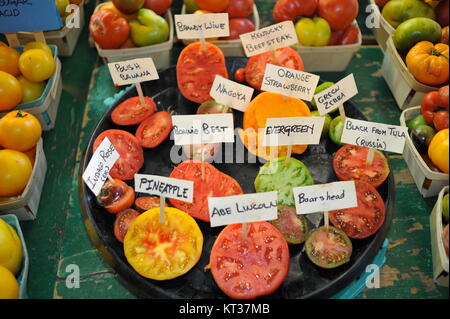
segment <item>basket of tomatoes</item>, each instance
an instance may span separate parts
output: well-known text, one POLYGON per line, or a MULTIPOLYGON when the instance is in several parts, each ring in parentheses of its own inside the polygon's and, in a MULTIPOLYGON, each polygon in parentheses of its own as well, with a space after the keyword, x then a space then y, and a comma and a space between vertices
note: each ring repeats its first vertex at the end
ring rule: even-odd
MULTIPOLYGON (((257 8, 253 0, 184 0, 184 4, 182 8, 182 14, 194 14, 217 13, 228 13, 229 17, 230 36, 225 38, 206 39, 220 48, 225 56, 246 56, 240 40, 240 35, 245 33, 252 32, 260 28, 260 20, 257 8)), ((182 41, 186 45, 195 42, 195 40, 186 40, 188 39, 182 41)))
POLYGON ((41 137, 42 133, 42 129, 40 124, 36 117, 29 113, 19 110, 14 110, 9 113, 0 119, 0 212, 5 212, 16 215, 21 220, 36 220, 41 195, 47 168, 46 158, 43 149, 43 143, 41 137))
POLYGON ((173 20, 171 9, 172 0, 133 0, 129 1, 121 0, 114 0, 111 2, 106 2, 98 5, 90 19, 90 35, 94 43, 100 57, 102 57, 105 63, 109 63, 141 58, 151 57, 153 60, 157 69, 162 69, 167 68, 170 64, 170 51, 173 46, 174 29, 173 20))
POLYGON ((9 111, 13 109, 25 111, 34 115, 40 122, 43 130, 50 130, 55 126, 56 118, 62 91, 61 67, 61 63, 58 58, 58 48, 54 45, 47 45, 41 42, 34 41, 28 43, 24 46, 10 47, 0 41, 0 117, 5 116, 9 111))
POLYGON ((426 95, 423 100, 421 106, 405 109, 401 115, 400 120, 402 126, 407 126, 410 133, 407 137, 404 155, 405 160, 420 192, 425 197, 436 196, 444 186, 448 185, 449 181, 449 144, 448 85, 438 91, 434 91, 426 95))
MULTIPOLYGON (((48 44, 55 45, 58 47, 58 56, 71 56, 75 48, 80 35, 85 23, 84 0, 55 0, 58 10, 64 25, 61 29, 57 30, 43 32, 45 39, 48 44)), ((33 41, 34 37, 33 33, 27 32, 19 32, 17 35, 21 42, 25 44, 29 42, 33 41)))

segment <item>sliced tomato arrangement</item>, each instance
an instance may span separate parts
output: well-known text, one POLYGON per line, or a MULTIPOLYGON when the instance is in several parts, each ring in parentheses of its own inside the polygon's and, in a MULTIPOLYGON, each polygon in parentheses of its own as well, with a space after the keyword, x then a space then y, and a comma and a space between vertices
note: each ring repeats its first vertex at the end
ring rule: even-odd
POLYGON ((133 97, 126 100, 116 107, 111 114, 111 119, 116 125, 125 126, 135 125, 139 124, 149 117, 154 113, 156 109, 156 105, 154 101, 151 97, 144 97, 144 104, 141 104, 139 97, 133 97))
POLYGON ((186 161, 177 166, 170 175, 171 178, 181 179, 195 182, 194 183, 194 194, 193 203, 189 203, 173 199, 169 199, 173 206, 187 212, 193 217, 205 221, 210 221, 208 202, 208 197, 223 197, 243 194, 243 190, 237 181, 231 177, 221 172, 212 165, 204 162, 204 179, 202 179, 202 163, 199 161, 193 160, 191 161, 186 161))
POLYGON ((235 224, 226 226, 221 232, 215 242, 212 248, 210 258, 210 267, 214 280, 222 291, 231 298, 240 299, 248 299, 271 294, 282 284, 288 274, 290 258, 288 245, 281 232, 268 222, 256 222, 247 224, 247 238, 244 240, 242 228, 242 224, 235 224))
POLYGON ((372 164, 367 165, 366 161, 369 148, 347 144, 340 148, 336 153, 333 160, 333 168, 339 180, 343 181, 354 180, 367 182, 377 188, 386 180, 390 172, 388 161, 381 151, 375 150, 375 155, 372 164))
POLYGON ((133 209, 126 209, 118 214, 115 221, 114 226, 114 234, 116 238, 119 242, 123 243, 126 233, 127 233, 130 226, 134 221, 140 214, 139 212, 133 209))
POLYGON ((165 111, 161 111, 154 114, 143 121, 139 126, 136 132, 136 136, 141 146, 145 148, 154 148, 158 146, 167 139, 172 129, 172 119, 170 113, 165 111))
POLYGON ((107 180, 101 189, 100 193, 97 197, 97 203, 111 213, 116 214, 122 211, 131 207, 134 201, 135 195, 134 189, 126 184, 126 183, 118 179, 114 179, 113 181, 107 180))
POLYGON ((209 93, 216 76, 216 74, 228 79, 228 72, 225 63, 225 57, 221 50, 216 46, 208 42, 205 43, 205 49, 203 50, 200 43, 196 42, 189 45, 184 48, 179 56, 176 68, 177 74, 178 87, 183 96, 189 100, 200 104, 212 99, 209 93))
POLYGON ((366 238, 376 233, 383 223, 385 218, 385 206, 383 198, 373 186, 365 182, 356 181, 355 184, 357 196, 358 207, 332 211, 329 212, 329 217, 332 224, 336 227, 344 231, 350 238, 361 239, 366 238))
POLYGON ((196 265, 200 258, 203 247, 203 236, 195 220, 186 213, 174 208, 165 208, 164 224, 160 224, 160 208, 154 208, 138 216, 132 223, 125 236, 124 243, 124 251, 127 260, 137 273, 146 278, 157 280, 169 280, 180 276, 186 273, 196 265))
MULTIPOLYGON (((160 199, 159 197, 151 196, 143 196, 145 197, 140 197, 135 200, 135 208, 140 212, 145 212, 151 209, 160 207, 160 199)), ((167 207, 167 203, 165 203, 166 208, 167 207)))
POLYGON ((284 205, 280 205, 278 208, 278 219, 269 222, 273 225, 282 233, 288 244, 300 244, 305 242, 308 231, 308 224, 306 219, 304 215, 297 215, 295 207, 291 206, 284 205))
POLYGON ((94 153, 104 139, 106 137, 107 137, 119 154, 120 158, 116 162, 110 171, 110 176, 122 180, 129 180, 133 179, 135 174, 141 169, 144 163, 144 157, 143 150, 137 138, 131 134, 123 130, 111 129, 103 132, 98 136, 94 142, 93 149, 94 153))

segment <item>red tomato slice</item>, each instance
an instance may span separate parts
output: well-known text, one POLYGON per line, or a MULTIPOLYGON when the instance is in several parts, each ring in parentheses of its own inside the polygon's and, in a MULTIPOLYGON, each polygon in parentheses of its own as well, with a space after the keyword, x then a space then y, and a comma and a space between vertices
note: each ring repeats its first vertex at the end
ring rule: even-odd
POLYGON ((123 126, 136 125, 142 122, 149 117, 154 113, 156 109, 156 105, 153 99, 149 97, 144 98, 145 103, 143 106, 140 102, 140 97, 133 97, 126 100, 116 107, 111 114, 111 118, 113 122, 117 125, 123 126))
MULTIPOLYGON (((151 209, 160 207, 160 197, 146 196, 144 197, 140 197, 136 199, 135 204, 136 209, 140 212, 145 212, 151 209)), ((167 204, 164 205, 167 207, 167 204)))
POLYGON ((366 238, 376 233, 383 223, 385 218, 385 206, 383 198, 373 186, 364 182, 356 181, 355 183, 357 195, 358 207, 339 210, 329 212, 329 217, 332 224, 346 233, 350 238, 361 239, 366 238))
POLYGON ((367 182, 377 188, 386 180, 390 172, 388 161, 381 151, 376 150, 375 153, 374 159, 371 165, 367 165, 366 160, 369 148, 352 145, 345 145, 336 152, 333 161, 334 170, 339 180, 343 181, 354 180, 367 182))
POLYGON ((137 129, 136 136, 141 146, 145 148, 154 148, 160 145, 169 135, 172 129, 172 121, 171 116, 168 112, 163 111, 156 113, 142 122, 137 129))
POLYGON ((135 174, 141 169, 144 163, 144 156, 142 147, 136 137, 129 133, 122 130, 113 129, 102 132, 96 139, 93 148, 94 153, 105 137, 107 137, 114 146, 120 156, 120 157, 110 171, 110 176, 122 180, 129 180, 133 179, 135 174))
POLYGON ((218 47, 208 42, 205 43, 206 50, 202 51, 200 42, 196 42, 189 45, 182 50, 177 63, 177 78, 179 90, 186 99, 201 104, 212 99, 209 93, 216 76, 216 74, 228 79, 228 73, 226 68, 224 55, 218 47))
POLYGON ((231 298, 240 299, 248 299, 271 294, 282 284, 288 274, 290 257, 289 252, 288 245, 281 232, 268 222, 256 222, 247 224, 247 241, 244 240, 242 230, 242 224, 235 224, 227 226, 221 231, 212 248, 210 259, 210 266, 213 277, 220 289, 231 298))
POLYGON ((238 182, 231 177, 221 172, 209 163, 204 163, 205 167, 205 177, 202 181, 202 163, 199 161, 185 161, 176 167, 172 172, 170 177, 180 179, 192 181, 194 182, 194 194, 193 203, 189 203, 176 200, 170 199, 171 204, 175 207, 188 213, 193 217, 205 221, 209 222, 210 218, 208 204, 208 197, 223 197, 243 194, 242 189, 238 182))
POLYGON ((114 234, 116 238, 119 242, 123 243, 124 241, 125 236, 128 231, 129 228, 132 223, 140 214, 140 213, 133 209, 126 209, 118 214, 115 221, 114 226, 114 234))

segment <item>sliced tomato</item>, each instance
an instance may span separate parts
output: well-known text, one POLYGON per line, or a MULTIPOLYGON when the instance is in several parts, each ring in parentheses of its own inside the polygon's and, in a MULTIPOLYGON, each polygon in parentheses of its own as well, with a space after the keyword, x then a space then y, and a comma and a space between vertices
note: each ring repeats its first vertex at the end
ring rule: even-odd
POLYGON ((284 205, 280 205, 278 208, 278 219, 269 222, 273 225, 282 233, 288 244, 300 244, 305 242, 308 231, 308 224, 306 219, 304 215, 297 215, 295 207, 284 205))
POLYGON ((172 129, 172 119, 170 113, 163 111, 154 114, 150 117, 143 121, 139 126, 136 132, 136 136, 141 146, 145 148, 154 148, 160 145, 169 135, 172 129))
POLYGON ((189 45, 183 49, 179 57, 176 68, 177 74, 178 87, 183 96, 189 100, 200 104, 213 99, 209 93, 217 74, 228 79, 228 74, 225 63, 225 58, 223 53, 218 47, 206 41, 204 50, 201 49, 201 44, 197 42, 189 45))
POLYGON ((182 202, 174 199, 170 199, 171 204, 175 207, 187 212, 193 217, 205 221, 209 222, 210 218, 208 204, 208 197, 223 197, 243 194, 242 188, 236 180, 229 176, 221 172, 212 165, 208 163, 204 163, 204 169, 205 175, 203 181, 202 176, 202 162, 193 160, 191 161, 186 161, 177 166, 172 172, 170 176, 172 178, 194 181, 194 194, 193 203, 182 202))
POLYGON ((126 100, 116 107, 111 114, 111 118, 113 122, 117 125, 124 126, 135 125, 139 124, 149 117, 154 113, 156 109, 156 105, 154 101, 151 97, 144 97, 144 104, 140 103, 140 97, 133 97, 126 100))
POLYGON ((114 182, 107 180, 101 190, 99 195, 97 197, 97 203, 111 213, 116 214, 122 211, 131 207, 134 201, 135 195, 134 189, 126 184, 126 183, 118 179, 114 179, 114 182))
MULTIPOLYGON (((245 70, 245 77, 248 84, 249 84, 257 90, 261 91, 261 88, 267 64, 272 64, 300 71, 304 71, 304 65, 301 57, 298 52, 289 47, 285 47, 276 50, 267 52, 251 57, 248 61, 245 70)), ((235 76, 235 77, 239 79, 238 72, 243 72, 238 69, 235 76)))
POLYGON ((366 161, 369 149, 365 147, 350 145, 344 145, 335 154, 333 162, 333 167, 338 179, 342 181, 355 180, 368 182, 375 187, 379 187, 387 178, 390 172, 388 161, 381 151, 376 150, 372 164, 368 165, 366 161))
POLYGON ((114 234, 116 238, 119 242, 123 243, 126 233, 127 233, 130 226, 134 221, 140 214, 140 213, 133 209, 126 209, 118 214, 115 221, 114 226, 114 234))
MULTIPOLYGON (((140 212, 145 212, 151 209, 160 207, 160 198, 158 197, 150 196, 146 196, 144 197, 140 197, 136 199, 135 204, 136 209, 140 212)), ((167 203, 165 203, 166 208, 167 207, 167 203)))
POLYGON ((96 139, 93 146, 93 153, 97 149, 106 136, 114 146, 120 156, 120 157, 110 171, 110 176, 122 180, 129 180, 133 179, 135 174, 141 169, 144 163, 144 156, 142 147, 136 137, 129 133, 122 130, 113 129, 102 132, 96 139))
POLYGON ((361 239, 366 238, 376 233, 383 224, 385 217, 385 206, 383 198, 373 186, 365 182, 356 181, 355 183, 357 196, 358 206, 353 208, 331 211, 329 213, 329 217, 332 224, 346 233, 350 238, 361 239))
POLYGON ((201 256, 203 245, 203 236, 195 220, 186 213, 174 208, 165 208, 164 223, 160 224, 160 208, 154 208, 138 216, 131 225, 124 239, 124 250, 127 260, 137 273, 146 278, 157 280, 167 280, 175 278, 185 274, 196 265, 201 256))
POLYGON ((350 240, 346 234, 337 228, 330 226, 323 226, 314 230, 309 234, 305 244, 307 255, 310 261, 321 268, 330 269, 338 267, 348 262, 351 256, 353 248, 350 240))
POLYGON ((271 294, 282 284, 288 274, 290 257, 287 243, 280 231, 268 222, 255 222, 247 224, 247 238, 244 240, 242 228, 242 224, 235 224, 226 226, 221 232, 215 242, 211 250, 210 261, 210 266, 213 277, 220 289, 227 295, 232 298, 239 299, 248 299, 271 294))

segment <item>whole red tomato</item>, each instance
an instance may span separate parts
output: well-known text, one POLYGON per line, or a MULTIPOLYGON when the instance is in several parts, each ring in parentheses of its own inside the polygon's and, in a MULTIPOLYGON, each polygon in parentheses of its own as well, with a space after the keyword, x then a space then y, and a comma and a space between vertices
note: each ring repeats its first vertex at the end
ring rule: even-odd
POLYGON ((391 0, 375 0, 375 2, 380 9, 383 8, 386 3, 390 1, 391 0))
POLYGON ((149 9, 153 11, 159 15, 164 15, 167 11, 171 6, 173 1, 171 0, 145 0, 143 7, 149 9))
POLYGON ((250 16, 253 12, 254 0, 231 0, 226 10, 229 14, 229 18, 246 18, 250 16))
POLYGON ((225 40, 232 40, 239 39, 239 36, 242 34, 255 31, 255 26, 252 21, 247 18, 233 18, 229 20, 230 33, 229 37, 225 38, 225 40))
POLYGON ((435 129, 438 131, 445 129, 449 127, 449 85, 442 87, 438 91, 434 91, 426 94, 422 101, 421 106, 421 113, 428 125, 434 125, 435 129))
POLYGON ((449 25, 449 0, 442 0, 438 2, 440 3, 435 7, 436 19, 436 21, 442 26, 440 27, 444 27, 449 25))
POLYGON ((126 19, 122 18, 116 13, 110 10, 106 9, 94 13, 91 17, 89 26, 90 32, 95 42, 103 49, 118 49, 128 38, 130 31, 128 23, 126 19))
POLYGON ((319 0, 318 5, 318 15, 323 18, 329 23, 332 30, 338 30, 347 28, 354 21, 358 14, 359 5, 357 0, 319 0))
POLYGON ((449 26, 447 26, 443 28, 442 29, 441 39, 440 42, 448 45, 449 43, 449 26))
POLYGON ((274 7, 273 12, 273 17, 276 22, 290 21, 294 21, 299 16, 310 16, 314 15, 318 4, 318 0, 278 0, 274 7))
POLYGON ((123 13, 129 14, 137 12, 137 11, 143 7, 144 1, 145 0, 112 0, 113 3, 116 8, 123 13))
MULTIPOLYGON (((197 5, 202 9, 211 12, 219 13, 220 12, 224 12, 227 8, 229 4, 229 0, 196 0, 197 5)), ((232 1, 234 1, 235 0, 230 0, 232 1)))

